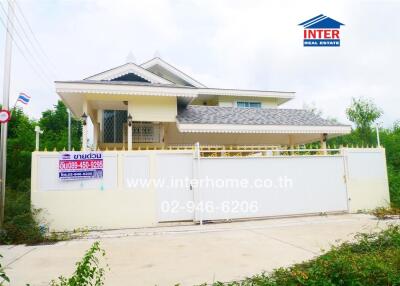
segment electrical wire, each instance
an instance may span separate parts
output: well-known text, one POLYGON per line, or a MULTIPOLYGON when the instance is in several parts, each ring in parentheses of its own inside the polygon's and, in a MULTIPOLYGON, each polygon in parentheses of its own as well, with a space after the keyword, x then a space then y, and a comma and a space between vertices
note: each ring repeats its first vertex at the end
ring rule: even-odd
MULTIPOLYGON (((16 28, 15 24, 13 28, 14 28, 15 34, 21 42, 24 47, 25 47, 26 51, 35 63, 34 63, 38 68, 43 75, 45 79, 51 82, 51 79, 48 78, 48 75, 40 62, 40 61, 37 60, 35 56, 31 51, 31 50, 27 45, 19 32, 16 28)), ((11 21, 10 15, 8 15, 2 3, 0 1, 0 7, 3 12, 6 16, 8 20, 8 21, 12 22, 11 21)), ((12 12, 15 16, 15 12, 13 11, 12 12)), ((15 37, 13 40, 16 43, 15 37)), ((10 32, 7 28, 7 32, 10 32)))
MULTIPOLYGON (((23 57, 32 69, 41 80, 43 80, 43 83, 49 84, 49 83, 46 78, 43 77, 41 73, 38 72, 38 71, 26 55, 23 50, 20 46, 15 40, 12 33, 9 30, 3 18, 0 15, 0 22, 3 26, 7 32, 10 36, 12 40, 15 44, 17 48, 23 57)), ((49 88, 51 86, 50 84, 49 88)), ((48 88, 47 86, 46 89, 48 88)))

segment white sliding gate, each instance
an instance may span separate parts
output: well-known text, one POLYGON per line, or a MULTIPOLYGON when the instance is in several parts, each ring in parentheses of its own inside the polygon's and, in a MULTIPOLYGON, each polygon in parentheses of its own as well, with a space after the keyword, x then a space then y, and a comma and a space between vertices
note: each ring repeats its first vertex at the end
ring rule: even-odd
POLYGON ((344 163, 342 156, 289 156, 287 157, 267 157, 253 158, 249 157, 235 158, 200 158, 200 181, 204 184, 198 188, 199 196, 204 206, 197 210, 195 220, 211 220, 290 215, 327 212, 339 212, 348 211, 344 163))
POLYGON ((195 159, 189 154, 171 155, 158 155, 156 164, 158 172, 157 180, 158 213, 159 221, 174 221, 193 220, 197 221, 292 215, 329 212, 343 212, 348 210, 345 177, 344 157, 339 155, 329 156, 293 156, 271 157, 223 157, 195 159))

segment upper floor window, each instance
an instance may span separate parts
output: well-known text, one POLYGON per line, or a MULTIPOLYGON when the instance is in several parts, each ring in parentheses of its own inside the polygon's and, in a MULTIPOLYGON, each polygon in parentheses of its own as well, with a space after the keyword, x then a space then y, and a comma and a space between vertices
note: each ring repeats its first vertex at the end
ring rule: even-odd
POLYGON ((237 103, 237 107, 242 108, 261 108, 261 102, 254 102, 242 101, 238 101, 237 103))

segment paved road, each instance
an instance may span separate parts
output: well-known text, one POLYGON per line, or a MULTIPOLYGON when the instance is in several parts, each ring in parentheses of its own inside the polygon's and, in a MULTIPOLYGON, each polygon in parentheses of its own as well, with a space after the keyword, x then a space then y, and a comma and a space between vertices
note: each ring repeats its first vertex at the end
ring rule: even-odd
POLYGON ((349 240, 356 232, 376 230, 385 227, 385 223, 379 222, 370 215, 345 215, 287 218, 254 221, 199 225, 174 226, 140 229, 121 230, 91 233, 88 238, 48 245, 32 246, 0 246, 0 252, 4 257, 2 261, 12 281, 11 285, 47 285, 50 280, 61 275, 70 275, 74 269, 74 265, 95 240, 99 240, 107 253, 107 262, 111 268, 106 277, 106 285, 173 285, 177 283, 184 285, 191 285, 219 280, 226 281, 243 278, 253 274, 309 259, 320 253, 322 249, 327 248, 338 240, 349 240))

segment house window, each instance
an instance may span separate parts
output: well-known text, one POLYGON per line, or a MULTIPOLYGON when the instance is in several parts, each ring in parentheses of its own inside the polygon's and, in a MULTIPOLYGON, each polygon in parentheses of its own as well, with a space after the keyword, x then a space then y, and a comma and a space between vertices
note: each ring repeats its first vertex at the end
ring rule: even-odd
POLYGON ((123 127, 127 120, 127 110, 103 110, 103 143, 123 143, 123 127))
POLYGON ((238 101, 237 103, 237 107, 242 108, 261 108, 261 102, 256 102, 242 101, 238 101))

